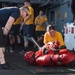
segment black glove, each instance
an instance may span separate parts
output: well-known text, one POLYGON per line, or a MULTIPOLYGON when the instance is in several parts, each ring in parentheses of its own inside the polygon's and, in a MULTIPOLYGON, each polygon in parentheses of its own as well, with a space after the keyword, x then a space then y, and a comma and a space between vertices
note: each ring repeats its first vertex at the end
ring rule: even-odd
POLYGON ((62 45, 62 47, 61 45, 59 49, 66 49, 66 46, 62 45))
POLYGON ((54 49, 54 53, 55 55, 58 51, 59 53, 59 49, 54 49))

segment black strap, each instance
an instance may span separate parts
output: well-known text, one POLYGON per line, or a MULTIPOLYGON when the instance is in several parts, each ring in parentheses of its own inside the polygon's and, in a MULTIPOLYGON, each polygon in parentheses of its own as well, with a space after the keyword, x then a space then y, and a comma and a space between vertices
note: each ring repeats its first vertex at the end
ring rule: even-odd
POLYGON ((53 61, 53 55, 50 56, 50 60, 53 64, 57 64, 53 61))
POLYGON ((62 62, 60 58, 60 55, 58 55, 58 62, 62 62))
POLYGON ((44 47, 43 54, 48 54, 48 50, 45 48, 44 47))

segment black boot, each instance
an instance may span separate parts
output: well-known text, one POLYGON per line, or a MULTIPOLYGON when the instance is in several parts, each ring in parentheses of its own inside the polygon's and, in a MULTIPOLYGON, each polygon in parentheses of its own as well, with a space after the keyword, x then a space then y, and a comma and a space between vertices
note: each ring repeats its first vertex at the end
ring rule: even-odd
POLYGON ((24 54, 26 52, 28 47, 24 47, 24 49, 19 53, 24 54))
POLYGON ((15 69, 11 67, 9 63, 4 63, 6 64, 1 64, 1 69, 6 70, 11 70, 15 69))

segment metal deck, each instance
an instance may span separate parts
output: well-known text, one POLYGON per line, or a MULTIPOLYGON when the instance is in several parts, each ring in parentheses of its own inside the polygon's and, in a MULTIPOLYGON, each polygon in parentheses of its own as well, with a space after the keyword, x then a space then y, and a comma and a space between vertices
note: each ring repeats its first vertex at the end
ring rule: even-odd
POLYGON ((18 49, 14 49, 16 50, 15 53, 5 53, 5 56, 8 63, 9 61, 10 65, 15 69, 13 70, 0 70, 0 75, 75 75, 75 68, 73 67, 42 67, 30 65, 26 62, 25 61, 23 58, 24 55, 19 53, 20 50, 17 48, 18 49))

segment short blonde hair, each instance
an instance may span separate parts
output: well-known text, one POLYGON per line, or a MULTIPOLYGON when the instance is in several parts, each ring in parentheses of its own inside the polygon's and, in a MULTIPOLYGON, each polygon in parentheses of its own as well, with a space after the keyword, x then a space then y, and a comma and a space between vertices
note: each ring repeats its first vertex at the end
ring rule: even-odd
POLYGON ((55 27, 52 25, 48 25, 46 31, 48 31, 48 33, 51 29, 55 30, 55 27))
POLYGON ((29 10, 28 7, 23 6, 19 8, 21 9, 19 10, 22 10, 26 12, 27 14, 29 10))

